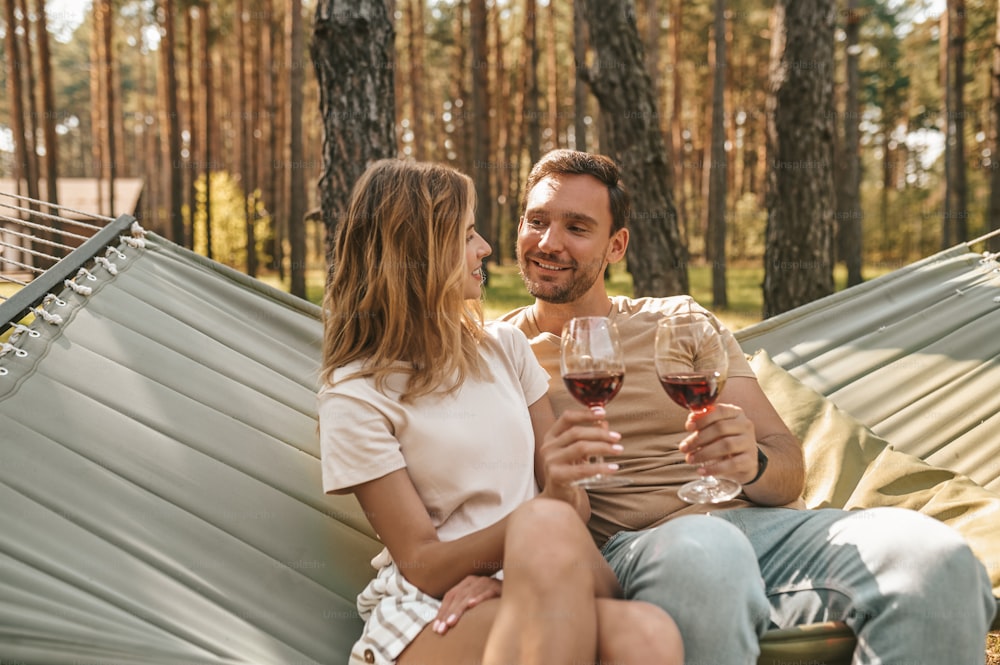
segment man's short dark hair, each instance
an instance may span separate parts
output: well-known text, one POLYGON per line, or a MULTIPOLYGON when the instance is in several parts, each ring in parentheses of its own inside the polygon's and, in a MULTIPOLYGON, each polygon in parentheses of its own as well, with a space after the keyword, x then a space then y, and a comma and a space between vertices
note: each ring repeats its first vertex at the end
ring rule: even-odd
POLYGON ((630 197, 621 180, 618 166, 607 156, 566 149, 558 149, 546 153, 532 168, 526 181, 521 208, 522 216, 526 209, 528 195, 537 183, 546 177, 553 175, 589 175, 601 181, 607 188, 609 196, 612 224, 611 235, 625 227, 630 214, 630 197))

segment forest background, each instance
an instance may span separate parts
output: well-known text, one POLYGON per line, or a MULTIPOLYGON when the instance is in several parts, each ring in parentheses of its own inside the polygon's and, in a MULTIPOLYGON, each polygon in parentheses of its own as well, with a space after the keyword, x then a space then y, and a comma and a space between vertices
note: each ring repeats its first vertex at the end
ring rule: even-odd
MULTIPOLYGON (((636 241, 619 288, 645 295, 691 290, 688 268, 711 281, 705 303, 725 311, 733 272, 748 269, 763 291, 765 317, 831 292, 836 264, 850 285, 996 229, 999 218, 1000 24, 996 0, 780 0, 773 4, 746 0, 575 0, 358 0, 346 3, 329 0, 3 0, 0 105, 0 177, 18 178, 31 198, 58 200, 43 184, 63 177, 144 180, 138 216, 145 227, 251 275, 273 279, 306 297, 307 282, 322 285, 328 233, 339 213, 322 195, 347 160, 336 155, 338 141, 367 141, 373 117, 323 100, 333 87, 319 81, 331 21, 350 31, 385 15, 387 50, 357 53, 366 75, 389 80, 388 93, 371 95, 364 79, 354 81, 361 108, 389 104, 390 155, 449 163, 474 177, 479 193, 479 225, 494 247, 494 275, 509 274, 523 181, 532 162, 558 146, 607 153, 626 163, 626 178, 640 199, 663 186, 655 205, 638 205, 631 220, 638 233, 667 234, 666 249, 636 241), (804 191, 782 186, 799 178, 804 191)), ((343 61, 327 63, 351 90, 351 68, 343 61)))

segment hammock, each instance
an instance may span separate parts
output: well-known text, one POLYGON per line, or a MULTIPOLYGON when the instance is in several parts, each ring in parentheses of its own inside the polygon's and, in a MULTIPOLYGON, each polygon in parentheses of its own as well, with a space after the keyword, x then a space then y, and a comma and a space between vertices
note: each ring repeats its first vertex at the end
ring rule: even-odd
MULTIPOLYGON (((173 244, 124 217, 100 220, 95 234, 0 305, 0 625, 0 660, 25 664, 132 663, 155 665, 235 663, 263 665, 342 663, 362 625, 353 603, 372 573, 368 560, 381 548, 354 498, 322 495, 314 400, 322 331, 318 308, 173 244)), ((927 399, 938 409, 961 403, 960 418, 930 440, 921 435, 913 446, 931 446, 939 464, 952 461, 951 445, 962 446, 957 465, 974 477, 966 489, 995 497, 998 469, 992 461, 986 430, 996 427, 996 395, 982 385, 998 386, 996 341, 986 332, 958 351, 938 353, 928 318, 959 330, 959 319, 920 312, 947 297, 919 295, 967 289, 960 298, 978 303, 966 319, 969 334, 999 316, 988 292, 999 292, 995 267, 965 249, 958 249, 832 298, 854 313, 833 315, 834 324, 808 327, 828 312, 822 307, 749 328, 739 336, 746 350, 766 349, 754 359, 771 389, 808 396, 815 409, 835 409, 857 434, 867 424, 896 443, 909 424, 888 410, 924 412, 916 400, 927 399), (863 304, 868 295, 897 304, 922 324, 910 325, 901 312, 890 319, 863 304), (893 403, 868 404, 861 396, 870 377, 884 377, 877 389, 893 403), (917 387, 913 372, 933 375, 945 400, 917 387), (915 291, 902 285, 908 274, 923 285, 915 291), (925 355, 940 360, 941 369, 924 364, 925 355), (789 345, 783 334, 812 341, 789 345), (857 424, 832 399, 863 420, 857 424)), ((765 636, 761 662, 779 663, 850 647, 850 637, 836 626, 820 625, 765 636)), ((846 489, 825 479, 810 485, 813 504, 851 498, 846 489)), ((874 464, 879 437, 865 433, 861 457, 874 464)), ((987 564, 996 583, 1000 577, 1000 556, 987 564)))

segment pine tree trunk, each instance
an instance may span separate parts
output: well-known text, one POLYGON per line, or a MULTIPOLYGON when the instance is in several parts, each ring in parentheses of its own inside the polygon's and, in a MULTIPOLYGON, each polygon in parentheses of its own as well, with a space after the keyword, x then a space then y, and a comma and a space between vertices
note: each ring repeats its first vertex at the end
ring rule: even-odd
POLYGON ((286 18, 286 61, 289 74, 289 137, 288 190, 290 201, 288 222, 290 251, 290 293, 302 298, 306 298, 305 273, 305 224, 306 202, 302 126, 304 70, 299 64, 299 57, 302 52, 302 0, 291 0, 286 18))
POLYGON ((327 263, 331 258, 332 242, 338 219, 345 214, 353 185, 367 166, 376 159, 394 156, 396 152, 394 129, 394 30, 384 0, 357 0, 350 4, 333 0, 318 0, 311 52, 320 91, 320 111, 324 128, 323 172, 319 182, 319 189, 323 221, 327 229, 327 263))
POLYGON ((952 170, 953 186, 952 214, 955 243, 966 242, 968 238, 967 180, 965 162, 965 139, 964 122, 965 118, 964 85, 965 81, 964 64, 966 29, 966 0, 948 0, 949 10, 952 14, 952 32, 949 39, 952 73, 951 78, 953 103, 950 115, 950 131, 953 148, 952 170))
POLYGON ((628 268, 633 278, 635 296, 663 296, 688 292, 687 253, 678 233, 676 213, 669 187, 669 167, 651 82, 645 67, 641 44, 631 4, 628 0, 584 0, 583 4, 595 53, 595 63, 587 72, 587 79, 600 106, 602 116, 607 120, 600 150, 619 162, 624 182, 632 194, 632 216, 629 221, 631 236, 627 258, 628 268))
POLYGON ((195 56, 194 46, 195 36, 194 17, 197 7, 193 4, 184 11, 183 21, 185 42, 184 47, 185 62, 188 68, 185 77, 187 86, 186 114, 185 121, 188 131, 188 158, 183 172, 185 198, 188 212, 188 224, 192 231, 192 246, 194 245, 195 221, 198 217, 199 204, 197 190, 201 159, 200 150, 200 134, 198 126, 197 88, 196 73, 199 69, 195 56))
POLYGON ((587 152, 587 125, 585 121, 587 114, 587 96, 588 92, 584 75, 586 67, 587 38, 586 31, 586 20, 582 6, 582 0, 574 0, 573 31, 573 47, 575 68, 574 89, 574 128, 575 150, 587 152))
POLYGON ((546 144, 546 149, 555 149, 561 147, 560 138, 559 91, 559 70, 556 52, 556 46, 559 41, 559 37, 556 32, 556 3, 550 1, 546 12, 545 43, 545 48, 547 83, 546 98, 547 123, 551 133, 549 140, 546 144))
POLYGON ((466 30, 465 11, 468 0, 459 0, 455 7, 454 33, 455 49, 452 94, 454 99, 463 101, 463 105, 455 104, 452 112, 455 127, 456 161, 457 168, 471 176, 473 169, 473 145, 475 140, 471 106, 472 93, 470 93, 467 72, 471 70, 469 58, 469 37, 466 30), (469 104, 468 108, 464 104, 469 104))
POLYGON ((203 158, 203 174, 205 193, 205 218, 207 245, 207 257, 212 258, 213 221, 212 212, 212 186, 213 156, 212 145, 213 105, 212 50, 210 40, 210 0, 202 0, 199 6, 199 16, 202 78, 201 82, 203 98, 202 102, 203 158))
MULTIPOLYGON (((987 228, 991 231, 1000 231, 1000 6, 996 13, 996 23, 994 37, 991 79, 991 100, 992 106, 991 143, 993 150, 990 160, 990 193, 987 228)), ((1000 234, 989 239, 987 247, 990 252, 1000 252, 1000 234)))
POLYGON ((424 42, 423 38, 424 28, 424 0, 407 0, 406 7, 410 79, 411 123, 413 130, 413 156, 418 160, 428 160, 428 126, 424 98, 424 42))
POLYGON ((251 204, 253 193, 248 189, 249 175, 248 143, 245 139, 246 128, 250 121, 246 116, 247 102, 247 61, 245 7, 245 0, 235 0, 234 27, 236 46, 236 54, 235 97, 237 101, 237 111, 235 118, 233 136, 234 151, 237 157, 241 188, 243 192, 242 214, 246 238, 246 270, 248 275, 255 277, 258 272, 256 246, 256 236, 251 204))
POLYGON ((4 0, 4 10, 7 35, 4 40, 7 74, 7 82, 15 156, 13 167, 13 173, 19 193, 22 180, 25 176, 25 165, 27 160, 25 134, 24 88, 19 65, 18 39, 12 26, 16 26, 16 16, 14 0, 4 0))
POLYGON ((165 104, 162 110, 163 124, 165 128, 169 167, 167 173, 169 197, 167 210, 171 240, 182 245, 187 245, 184 221, 182 214, 183 192, 183 180, 180 173, 181 157, 181 141, 178 112, 177 83, 175 60, 174 0, 160 0, 160 19, 163 30, 159 47, 165 98, 165 104))
POLYGON ((708 218, 706 242, 706 254, 712 265, 712 279, 713 307, 724 308, 728 306, 726 283, 726 205, 728 185, 728 167, 725 146, 726 137, 725 118, 725 83, 727 66, 726 53, 726 15, 724 0, 715 0, 714 48, 712 126, 709 179, 708 218))
MULTIPOLYGON (((21 17, 22 37, 15 40, 20 52, 19 68, 23 70, 24 82, 23 88, 27 105, 25 136, 26 153, 25 172, 28 195, 33 201, 41 198, 39 187, 40 172, 37 146, 38 128, 37 124, 38 114, 35 92, 34 60, 30 37, 31 31, 30 20, 27 9, 26 0, 18 0, 18 11, 21 17)), ((29 202, 28 207, 32 210, 37 210, 38 206, 33 202, 29 202)), ((26 263, 33 263, 30 259, 26 263)))
POLYGON ((108 188, 108 214, 114 216, 121 212, 115 209, 116 199, 115 193, 118 168, 116 157, 115 106, 115 90, 113 73, 114 63, 112 56, 112 50, 113 10, 111 0, 100 0, 99 9, 102 16, 100 37, 101 41, 101 70, 104 80, 102 85, 104 96, 102 102, 104 106, 103 114, 104 118, 105 161, 107 162, 108 188))
POLYGON ((261 140, 266 146, 270 160, 263 159, 259 162, 257 179, 261 186, 264 207, 269 211, 268 215, 270 224, 267 250, 269 266, 280 273, 283 259, 281 246, 277 229, 276 210, 278 183, 268 175, 274 167, 274 160, 278 153, 277 130, 277 110, 274 100, 274 88, 277 80, 274 74, 274 38, 272 33, 274 21, 274 0, 264 0, 263 14, 268 17, 267 25, 261 32, 260 36, 261 84, 260 88, 262 116, 265 120, 261 129, 263 133, 261 140))
POLYGON ((676 202, 678 225, 682 239, 689 237, 688 231, 687 194, 685 190, 685 157, 682 130, 683 90, 683 81, 680 64, 683 60, 681 45, 681 34, 683 18, 683 0, 667 0, 672 6, 668 40, 669 48, 673 64, 672 73, 672 110, 670 121, 671 148, 670 153, 670 181, 676 202))
POLYGON ((860 117, 859 88, 859 38, 861 15, 858 9, 858 0, 847 0, 845 35, 845 96, 843 122, 843 141, 838 162, 840 167, 837 176, 837 201, 835 226, 839 259, 844 261, 847 269, 847 285, 852 286, 862 282, 862 214, 860 196, 860 148, 859 127, 860 117))
POLYGON ((525 9, 524 65, 526 74, 523 113, 526 130, 527 148, 531 165, 535 164, 541 157, 541 134, 540 123, 538 69, 539 51, 537 43, 537 15, 538 11, 537 0, 526 0, 525 9))
MULTIPOLYGON (((14 0, 3 0, 6 35, 4 39, 8 95, 15 154, 15 158, 12 169, 17 193, 22 195, 21 182, 26 175, 27 150, 25 125, 24 88, 21 76, 20 59, 18 53, 18 38, 14 30, 16 23, 16 10, 14 0)), ((31 255, 9 248, 0 248, 0 256, 32 266, 31 255)), ((0 223, 0 239, 8 240, 8 236, 3 232, 5 224, 0 223)), ((20 218, 24 215, 19 211, 13 214, 20 218)), ((11 238, 14 244, 22 244, 11 238)))
POLYGON ((473 67, 472 72, 472 115, 475 138, 472 145, 473 159, 473 168, 470 174, 475 184, 477 201, 476 212, 476 224, 487 241, 495 248, 498 243, 498 237, 492 223, 493 193, 490 180, 492 171, 490 138, 491 134, 489 113, 490 105, 487 46, 487 17, 485 0, 470 0, 470 36, 473 67))
POLYGON ((56 110, 54 98, 51 63, 45 6, 43 0, 36 0, 35 11, 37 17, 35 25, 38 49, 42 107, 43 131, 45 150, 45 169, 46 189, 45 200, 53 204, 58 203, 57 181, 58 175, 58 149, 56 129, 56 110))
POLYGON ((834 0, 779 0, 775 7, 768 103, 768 215, 765 252, 764 317, 770 317, 830 294, 834 290, 831 257, 834 193, 832 170, 833 88, 834 0))

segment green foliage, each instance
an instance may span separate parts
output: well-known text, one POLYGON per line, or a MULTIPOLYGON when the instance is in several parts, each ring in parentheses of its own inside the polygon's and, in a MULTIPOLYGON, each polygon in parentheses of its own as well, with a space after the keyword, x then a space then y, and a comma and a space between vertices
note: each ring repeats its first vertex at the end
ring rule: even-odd
MULTIPOLYGON (((246 271, 247 259, 246 248, 247 244, 246 221, 244 210, 244 193, 238 182, 226 171, 211 172, 210 183, 211 205, 212 251, 208 253, 205 206, 206 199, 205 176, 200 174, 195 184, 197 206, 192 225, 194 251, 212 258, 238 270, 246 271)), ((251 209, 255 214, 254 227, 257 241, 255 250, 258 257, 262 255, 264 238, 270 223, 269 213, 263 207, 258 190, 249 197, 251 209)), ((186 223, 191 224, 190 211, 186 205, 183 210, 186 223)))

